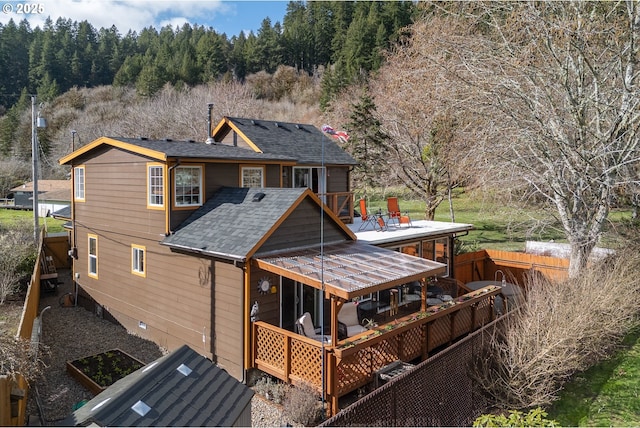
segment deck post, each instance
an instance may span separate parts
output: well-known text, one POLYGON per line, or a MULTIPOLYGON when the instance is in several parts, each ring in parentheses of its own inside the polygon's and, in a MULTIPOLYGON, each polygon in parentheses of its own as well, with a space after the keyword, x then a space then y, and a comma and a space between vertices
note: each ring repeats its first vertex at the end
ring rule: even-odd
POLYGON ((329 407, 327 410, 328 416, 335 416, 339 410, 337 389, 336 378, 336 374, 337 358, 333 352, 326 352, 326 357, 327 365, 325 386, 326 384, 326 394, 328 398, 327 402, 329 407))

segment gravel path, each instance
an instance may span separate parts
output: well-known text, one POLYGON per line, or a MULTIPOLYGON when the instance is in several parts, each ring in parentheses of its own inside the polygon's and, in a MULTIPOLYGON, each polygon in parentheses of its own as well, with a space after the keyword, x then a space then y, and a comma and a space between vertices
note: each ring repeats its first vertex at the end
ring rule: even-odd
MULTIPOLYGON (((90 312, 80 307, 62 307, 59 302, 60 296, 72 291, 70 271, 61 271, 59 280, 64 282, 55 295, 45 294, 41 296, 40 309, 50 306, 42 315, 42 343, 49 348, 49 355, 42 354, 42 359, 47 365, 44 376, 39 379, 29 396, 28 411, 33 426, 38 419, 46 426, 52 426, 69 415, 76 403, 93 398, 92 394, 66 372, 66 362, 105 351, 118 348, 146 363, 156 360, 166 352, 150 341, 127 333, 123 328, 95 316, 90 312)), ((279 407, 256 394, 252 402, 252 426, 257 427, 281 426, 293 423, 286 418, 279 407)))

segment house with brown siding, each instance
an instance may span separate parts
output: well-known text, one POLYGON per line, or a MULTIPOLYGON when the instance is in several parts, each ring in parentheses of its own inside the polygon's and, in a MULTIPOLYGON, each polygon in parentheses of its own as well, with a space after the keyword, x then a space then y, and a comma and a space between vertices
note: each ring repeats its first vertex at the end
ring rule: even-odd
MULTIPOLYGON (((433 336, 428 347, 425 321, 414 314, 427 314, 428 280, 439 278, 442 287, 455 281, 451 270, 455 235, 469 230, 471 225, 414 222, 412 227, 385 232, 355 231, 349 172, 355 161, 329 138, 312 125, 224 117, 212 130, 210 144, 201 142, 101 137, 60 160, 72 169, 71 235, 74 277, 78 291, 77 303, 117 322, 130 331, 172 350, 185 344, 209 358, 234 377, 246 382, 249 370, 258 369, 292 383, 310 383, 329 398, 335 413, 339 397, 371 381, 374 370, 397 359, 426 358, 429 350, 487 321, 493 314, 490 306, 495 290, 487 290, 467 298, 461 308, 470 313, 455 318, 471 323, 459 328, 443 325, 434 330, 448 337, 433 336), (411 349, 378 351, 366 368, 354 362, 373 349, 368 342, 374 324, 369 324, 354 347, 353 337, 344 337, 338 317, 343 305, 369 306, 368 316, 382 323, 406 315, 418 330, 397 330, 394 334, 411 334, 411 349), (305 313, 321 333, 320 342, 302 334, 300 318, 305 313)), ((375 338, 397 344, 402 342, 386 333, 375 338)), ((432 319, 446 317, 444 310, 432 319)))

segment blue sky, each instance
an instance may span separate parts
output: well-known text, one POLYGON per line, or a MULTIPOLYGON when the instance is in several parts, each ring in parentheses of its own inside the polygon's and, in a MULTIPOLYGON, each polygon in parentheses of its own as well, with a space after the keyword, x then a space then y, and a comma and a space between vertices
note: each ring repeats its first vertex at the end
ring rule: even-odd
POLYGON ((252 31, 257 32, 264 18, 269 17, 273 25, 277 20, 282 24, 288 2, 268 0, 262 1, 192 0, 127 0, 123 1, 105 0, 32 0, 28 3, 24 0, 0 0, 2 7, 0 22, 4 24, 12 18, 17 22, 27 18, 32 28, 42 25, 48 15, 55 22, 59 16, 76 21, 88 20, 95 28, 116 26, 121 34, 125 34, 130 29, 137 31, 149 26, 159 28, 166 25, 179 26, 187 22, 213 28, 220 33, 226 33, 229 38, 242 30, 246 32, 252 31), (30 13, 25 13, 25 4, 39 6, 30 13))

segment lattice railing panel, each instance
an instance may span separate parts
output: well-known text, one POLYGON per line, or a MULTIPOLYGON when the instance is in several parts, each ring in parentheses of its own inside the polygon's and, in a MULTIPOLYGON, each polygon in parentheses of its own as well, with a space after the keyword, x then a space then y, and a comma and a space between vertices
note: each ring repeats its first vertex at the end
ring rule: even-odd
POLYGON ((318 345, 308 343, 304 341, 291 338, 291 377, 308 383, 317 388, 322 388, 322 347, 318 345))
POLYGON ((372 347, 372 366, 374 370, 378 370, 388 364, 399 359, 398 344, 397 337, 394 337, 387 340, 382 341, 372 347))
POLYGON ((401 337, 402 344, 400 347, 400 359, 404 361, 409 361, 422 355, 423 331, 425 325, 420 325, 406 331, 401 337))
POLYGON ((482 326, 492 321, 492 314, 494 310, 493 305, 493 300, 488 298, 482 300, 478 302, 476 310, 475 320, 475 324, 474 329, 480 328, 482 326))
POLYGON ((429 351, 442 345, 448 343, 451 339, 451 334, 450 319, 448 316, 446 317, 439 318, 429 324, 427 337, 428 343, 428 349, 429 351))
POLYGON ((373 366, 373 361, 371 348, 365 348, 338 361, 337 368, 337 388, 338 396, 341 396, 362 386, 368 383, 372 380, 372 375, 374 371, 373 366))
POLYGON ((263 363, 280 370, 284 371, 284 359, 285 351, 284 351, 286 336, 276 331, 264 328, 258 327, 256 329, 256 341, 258 345, 255 350, 255 359, 257 363, 263 363))
POLYGON ((473 307, 466 307, 455 313, 455 317, 454 328, 453 332, 454 338, 457 338, 468 333, 472 330, 472 317, 473 307))

